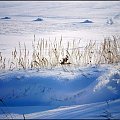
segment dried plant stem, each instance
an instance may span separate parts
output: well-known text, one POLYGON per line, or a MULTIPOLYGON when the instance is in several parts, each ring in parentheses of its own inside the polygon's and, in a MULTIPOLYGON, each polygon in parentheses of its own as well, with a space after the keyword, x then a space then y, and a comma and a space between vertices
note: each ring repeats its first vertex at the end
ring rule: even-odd
MULTIPOLYGON (((73 40, 72 42, 68 41, 69 42, 65 45, 63 40, 61 36, 61 38, 58 42, 56 38, 55 38, 54 42, 51 42, 44 39, 40 39, 39 41, 36 41, 36 38, 34 34, 34 39, 32 43, 32 51, 31 55, 30 53, 27 49, 26 44, 24 43, 23 47, 19 41, 19 49, 15 48, 12 52, 12 57, 8 59, 8 62, 4 56, 2 54, 0 51, 0 68, 1 70, 9 68, 10 70, 17 69, 23 69, 25 70, 29 68, 33 69, 35 68, 39 69, 43 68, 47 68, 51 67, 52 68, 56 66, 61 66, 60 64, 60 60, 66 56, 67 55, 69 59, 68 60, 70 64, 69 65, 70 66, 74 66, 74 67, 86 65, 99 64, 109 64, 116 63, 120 62, 120 37, 113 36, 108 38, 105 38, 103 42, 99 45, 94 42, 90 41, 83 49, 79 46, 81 45, 80 40, 78 41, 73 40)), ((66 66, 68 66, 68 64, 62 66, 65 69, 66 66)))

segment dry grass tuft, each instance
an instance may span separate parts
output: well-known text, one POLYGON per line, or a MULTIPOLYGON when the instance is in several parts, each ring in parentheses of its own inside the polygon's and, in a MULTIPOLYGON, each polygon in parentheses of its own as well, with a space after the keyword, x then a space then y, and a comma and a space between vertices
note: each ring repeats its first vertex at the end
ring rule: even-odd
POLYGON ((80 40, 78 41, 73 40, 72 42, 69 41, 65 46, 62 38, 62 36, 60 40, 56 40, 55 38, 54 42, 51 42, 44 39, 41 39, 38 41, 35 40, 35 36, 34 35, 34 40, 32 43, 32 54, 30 54, 29 50, 27 50, 25 42, 23 46, 19 42, 19 48, 14 48, 14 50, 12 52, 12 56, 7 61, 5 57, 4 58, 1 52, 0 53, 0 69, 2 70, 7 69, 11 70, 18 69, 33 69, 35 68, 39 70, 39 69, 46 68, 52 68, 57 66, 61 66, 65 68, 65 66, 75 66, 73 67, 79 66, 97 64, 108 64, 119 63, 120 61, 120 37, 118 36, 114 36, 107 38, 104 39, 104 42, 103 42, 99 45, 94 42, 90 41, 84 48, 84 49, 80 47, 80 40), (66 63, 61 64, 60 60, 62 61, 63 58, 65 58, 65 56, 68 56, 66 63))

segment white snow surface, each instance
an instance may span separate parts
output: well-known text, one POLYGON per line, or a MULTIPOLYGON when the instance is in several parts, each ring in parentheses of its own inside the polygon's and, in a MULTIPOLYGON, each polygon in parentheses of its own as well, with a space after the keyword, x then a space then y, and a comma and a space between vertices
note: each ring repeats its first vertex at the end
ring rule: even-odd
POLYGON ((24 113, 26 118, 42 118, 40 119, 47 118, 89 118, 87 117, 94 118, 105 118, 109 117, 120 118, 120 112, 118 112, 120 107, 120 69, 119 64, 115 65, 110 65, 90 66, 78 68, 65 68, 69 71, 65 71, 61 68, 56 68, 47 70, 47 69, 36 71, 38 70, 30 70, 22 71, 18 70, 14 71, 4 71, 0 73, 0 97, 1 99, 0 104, 1 108, 0 117, 3 118, 11 118, 11 116, 15 118, 22 118, 24 113))
MULTIPOLYGON (((75 68, 69 67, 65 67, 66 69, 59 67, 51 69, 32 70, 28 69, 29 70, 0 71, 0 119, 18 119, 18 118, 22 119, 26 118, 31 119, 57 118, 64 119, 86 118, 97 119, 120 119, 120 64, 115 65, 98 65, 75 68)), ((113 35, 120 35, 120 1, 43 1, 9 1, 0 1, 0 50, 4 57, 9 58, 14 47, 18 47, 18 41, 22 44, 26 43, 27 49, 31 50, 31 44, 33 40, 35 35, 36 40, 43 38, 49 40, 54 41, 55 39, 60 40, 61 36, 63 37, 63 41, 81 40, 81 46, 83 46, 91 40, 100 43, 103 41, 104 37, 109 37, 113 35), (87 20, 92 21, 92 23, 81 23, 87 20), (38 18, 44 19, 42 21, 33 21, 38 18), (1 18, 9 17, 11 19, 1 19, 1 18)))
POLYGON ((9 56, 9 51, 18 45, 18 42, 24 43, 25 42, 26 43, 28 48, 30 48, 33 39, 34 33, 36 36, 36 40, 39 40, 40 38, 44 38, 48 40, 51 39, 51 41, 55 41, 55 36, 58 41, 62 36, 64 41, 70 41, 74 39, 77 40, 81 39, 81 46, 83 46, 91 40, 94 41, 100 42, 105 38, 103 37, 108 37, 112 35, 119 35, 120 33, 120 9, 119 11, 120 6, 120 2, 118 1, 85 1, 30 1, 29 2, 25 1, 13 1, 9 2, 5 1, 1 1, 0 4, 0 18, 9 17, 12 19, 3 20, 5 19, 0 19, 0 51, 1 51, 8 56, 9 56), (94 22, 92 23, 80 23, 86 20, 88 20, 94 22), (43 19, 43 21, 39 21, 35 22, 34 20, 36 19, 39 18, 43 19), (114 24, 108 24, 107 22, 109 21, 112 20, 114 24))

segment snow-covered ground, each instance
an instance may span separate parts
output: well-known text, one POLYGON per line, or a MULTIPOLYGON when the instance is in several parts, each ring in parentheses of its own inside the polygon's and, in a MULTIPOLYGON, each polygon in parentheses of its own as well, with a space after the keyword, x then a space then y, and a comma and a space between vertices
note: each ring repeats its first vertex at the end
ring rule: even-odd
POLYGON ((12 71, 4 72, 0 74, 0 97, 1 99, 0 104, 1 114, 1 118, 14 117, 21 118, 24 113, 27 118, 83 118, 90 117, 94 118, 103 117, 107 114, 112 114, 108 117, 120 118, 120 112, 118 112, 120 109, 120 65, 101 65, 99 66, 92 66, 77 68, 66 68, 67 71, 65 71, 61 68, 56 68, 49 70, 46 69, 38 71, 34 70, 18 71, 12 71), (54 108, 56 110, 50 110, 54 108), (107 111, 109 113, 103 113, 107 111))
POLYGON ((18 45, 18 42, 24 43, 25 42, 29 48, 31 46, 31 42, 34 37, 34 33, 36 36, 36 40, 40 40, 38 39, 43 37, 48 40, 50 39, 53 40, 56 38, 58 41, 62 36, 64 41, 70 41, 74 39, 77 40, 81 39, 81 46, 85 45, 90 40, 99 42, 105 38, 103 37, 107 37, 113 35, 119 35, 120 33, 120 11, 119 13, 120 2, 118 1, 95 1, 89 2, 85 1, 77 2, 68 1, 70 2, 64 1, 60 2, 58 1, 54 2, 50 1, 43 2, 33 1, 29 2, 25 1, 21 2, 16 1, 18 2, 13 1, 9 2, 4 2, 0 2, 0 18, 9 17, 12 19, 0 19, 0 51, 4 52, 5 54, 9 55, 9 51, 18 45), (81 23, 85 21, 85 20, 89 20, 93 22, 94 23, 81 23), (43 21, 33 21, 37 19, 42 17, 43 21), (113 23, 114 24, 110 24, 110 19, 112 19, 113 23))
MULTIPOLYGON (((69 118, 92 118, 101 119, 106 118, 119 119, 120 117, 120 64, 102 65, 93 65, 78 67, 73 68, 68 66, 64 68, 60 67, 56 67, 51 69, 42 69, 38 70, 34 69, 7 71, 0 71, 0 119, 19 118, 30 118, 34 119, 39 118, 69 118)), ((14 47, 18 46, 18 42, 26 43, 28 49, 31 49, 31 44, 33 40, 35 34, 36 40, 43 38, 49 40, 54 41, 55 39, 60 40, 61 36, 63 37, 63 41, 72 41, 73 39, 77 40, 81 39, 81 46, 83 46, 91 40, 99 43, 103 41, 104 37, 109 37, 113 35, 120 35, 120 2, 118 1, 94 1, 90 2, 88 1, 74 2, 70 1, 54 2, 50 1, 42 2, 35 1, 27 2, 23 1, 23 2, 14 1, 8 2, 9 1, 0 2, 0 51, 5 56, 3 57, 9 58, 14 47), (42 18, 42 21, 34 21, 38 18, 42 18), (92 21, 88 23, 88 21, 92 21)))
MULTIPOLYGON (((60 107, 56 109, 49 110, 40 112, 42 109, 42 107, 40 106, 33 106, 25 107, 27 106, 21 107, 11 107, 7 108, 7 114, 8 115, 4 115, 0 116, 2 118, 7 118, 22 119, 25 117, 27 119, 60 119, 119 119, 120 117, 120 108, 119 103, 120 105, 120 99, 117 100, 115 100, 106 102, 90 103, 92 104, 76 105, 72 106, 60 107), (24 113, 24 117, 23 118, 23 114, 19 114, 17 114, 21 112, 24 113), (11 115, 10 113, 9 115, 9 111, 12 111, 11 115), (16 114, 13 114, 14 113, 16 114)), ((6 108, 2 108, 0 109, 5 110, 6 108)))

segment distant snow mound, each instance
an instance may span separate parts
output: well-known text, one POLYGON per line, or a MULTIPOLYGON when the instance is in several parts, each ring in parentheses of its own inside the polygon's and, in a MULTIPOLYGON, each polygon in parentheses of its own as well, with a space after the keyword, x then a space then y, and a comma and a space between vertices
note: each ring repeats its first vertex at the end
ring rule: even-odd
POLYGON ((4 18, 0 18, 3 19, 12 19, 9 17, 2 17, 4 18))
POLYGON ((112 19, 112 18, 108 19, 107 18, 107 23, 108 25, 112 25, 114 23, 112 19))
POLYGON ((89 20, 86 20, 82 22, 80 23, 93 23, 93 22, 89 20))
POLYGON ((43 19, 41 18, 37 18, 37 19, 33 21, 43 21, 43 19))

